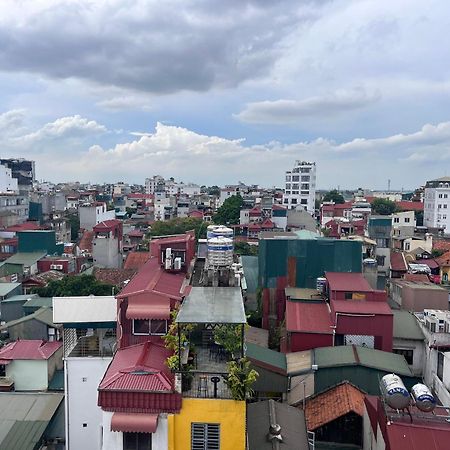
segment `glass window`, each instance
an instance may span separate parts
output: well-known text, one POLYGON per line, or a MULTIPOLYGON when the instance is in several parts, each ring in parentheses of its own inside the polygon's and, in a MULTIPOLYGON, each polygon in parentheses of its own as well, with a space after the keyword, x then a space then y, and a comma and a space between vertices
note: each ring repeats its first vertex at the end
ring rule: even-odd
POLYGON ((191 450, 220 450, 220 424, 202 423, 191 423, 191 450))
POLYGON ((163 335, 167 333, 167 320, 158 320, 152 319, 150 322, 150 333, 156 335, 163 335))
POLYGON ((291 200, 292 205, 293 204, 297 204, 297 200, 298 199, 294 198, 292 199, 291 200))
POLYGON ((301 199, 301 204, 302 204, 306 205, 308 201, 307 199, 301 199))
POLYGON ((123 450, 152 450, 152 433, 131 433, 123 432, 123 450))
POLYGON ((292 175, 292 181, 294 182, 298 182, 300 177, 298 175, 294 175, 293 177, 292 175))
POLYGON ((133 334, 149 334, 149 320, 145 319, 137 319, 133 320, 133 334))
POLYGON ((133 322, 133 334, 138 335, 162 335, 166 334, 167 330, 167 320, 146 319, 140 320, 142 319, 134 319, 133 322))
POLYGON ((405 218, 405 223, 409 223, 410 222, 410 218, 405 218))
POLYGON ((393 349, 393 353, 401 355, 403 355, 408 364, 411 365, 413 364, 413 350, 411 349, 393 349))
POLYGON ((443 377, 444 361, 444 355, 442 352, 438 352, 437 369, 437 375, 440 380, 443 381, 443 377))

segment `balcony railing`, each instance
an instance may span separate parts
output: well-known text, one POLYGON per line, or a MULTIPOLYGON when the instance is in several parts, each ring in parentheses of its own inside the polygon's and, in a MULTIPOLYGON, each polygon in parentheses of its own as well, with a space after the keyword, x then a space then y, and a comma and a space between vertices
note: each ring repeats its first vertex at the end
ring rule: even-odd
POLYGON ((192 371, 182 373, 182 392, 184 397, 203 398, 209 398, 232 399, 232 395, 226 383, 227 373, 220 373, 206 372, 192 371))
POLYGON ((116 344, 116 328, 81 329, 69 328, 64 328, 63 333, 64 355, 66 357, 106 357, 113 356, 116 344))

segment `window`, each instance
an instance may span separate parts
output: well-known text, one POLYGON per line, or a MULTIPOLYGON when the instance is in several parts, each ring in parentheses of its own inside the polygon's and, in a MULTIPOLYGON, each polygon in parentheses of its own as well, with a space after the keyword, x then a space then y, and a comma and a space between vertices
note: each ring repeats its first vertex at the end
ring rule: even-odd
POLYGON ((1 366, 0 364, 0 377, 5 377, 6 375, 6 367, 3 363, 1 366))
POLYGON ((292 175, 292 180, 293 182, 297 182, 299 181, 299 177, 298 175, 294 175, 293 177, 292 175))
POLYGON ((292 205, 293 204, 297 204, 297 200, 298 199, 294 198, 292 199, 291 200, 292 205))
POLYGON ((152 433, 131 433, 123 432, 123 450, 152 450, 152 433))
POLYGON ((385 264, 385 256, 376 256, 377 264, 379 266, 384 266, 385 264))
POLYGON ((399 218, 397 217, 394 218, 394 223, 399 223, 399 218))
POLYGON ((401 355, 403 355, 408 364, 411 365, 413 364, 413 350, 411 349, 393 349, 393 353, 401 355))
POLYGON ((301 204, 306 205, 308 201, 307 199, 301 199, 301 204))
POLYGON ((410 222, 410 218, 406 217, 408 218, 405 218, 405 223, 409 223, 410 222))
POLYGON ((198 423, 191 423, 191 450, 220 450, 220 424, 198 423))
POLYGON ((440 195, 437 197, 442 198, 442 194, 438 194, 440 195))
POLYGON ((133 335, 163 335, 167 333, 167 320, 146 319, 140 320, 142 319, 133 319, 133 335))
POLYGON ((310 179, 309 175, 302 175, 301 177, 301 181, 304 182, 309 182, 310 180, 310 179))
POLYGON ((345 292, 344 296, 345 300, 351 300, 352 298, 352 292, 345 292))

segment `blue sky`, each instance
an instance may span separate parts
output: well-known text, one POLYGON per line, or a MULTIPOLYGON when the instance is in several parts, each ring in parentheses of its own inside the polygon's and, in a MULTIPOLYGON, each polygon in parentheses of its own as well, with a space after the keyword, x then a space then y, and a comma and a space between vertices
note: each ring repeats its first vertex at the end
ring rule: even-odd
POLYGON ((389 178, 394 189, 420 187, 427 179, 450 174, 450 42, 446 38, 450 23, 450 3, 444 0, 424 2, 416 0, 312 0, 308 1, 230 0, 169 0, 165 1, 121 0, 2 0, 0 7, 0 140, 3 156, 35 158, 38 178, 54 181, 111 182, 120 180, 139 183, 154 173, 209 185, 241 181, 269 186, 282 184, 285 172, 297 158, 317 161, 319 188, 341 187, 385 189, 389 178))

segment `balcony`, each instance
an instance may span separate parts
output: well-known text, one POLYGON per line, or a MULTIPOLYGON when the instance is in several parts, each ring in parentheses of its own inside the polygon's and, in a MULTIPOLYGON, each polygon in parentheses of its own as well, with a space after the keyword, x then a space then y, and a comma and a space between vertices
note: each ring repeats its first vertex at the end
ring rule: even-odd
POLYGON ((114 353, 116 344, 116 328, 87 328, 83 329, 75 328, 64 328, 63 333, 64 353, 64 357, 112 357, 114 353))

